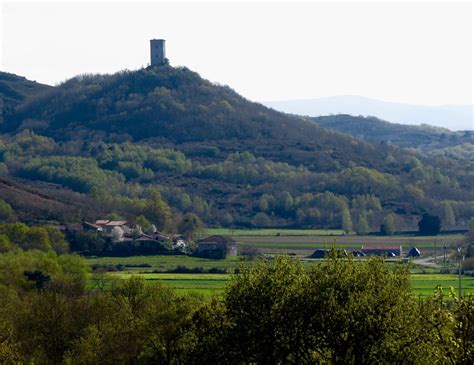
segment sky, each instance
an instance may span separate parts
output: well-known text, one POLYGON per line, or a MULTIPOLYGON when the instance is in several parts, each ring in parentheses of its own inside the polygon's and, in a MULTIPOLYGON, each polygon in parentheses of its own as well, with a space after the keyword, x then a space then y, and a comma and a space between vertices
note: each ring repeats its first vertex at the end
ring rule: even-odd
POLYGON ((337 2, 219 2, 163 2, 159 1, 137 2, 30 2, 1 0, 1 46, 0 69, 44 83, 54 85, 76 75, 86 73, 111 73, 125 69, 133 70, 146 66, 149 61, 149 39, 165 38, 167 55, 172 66, 185 66, 214 82, 228 85, 250 100, 259 101, 306 99, 338 95, 357 95, 389 101, 424 105, 473 104, 473 5, 471 1, 453 2, 337 2))

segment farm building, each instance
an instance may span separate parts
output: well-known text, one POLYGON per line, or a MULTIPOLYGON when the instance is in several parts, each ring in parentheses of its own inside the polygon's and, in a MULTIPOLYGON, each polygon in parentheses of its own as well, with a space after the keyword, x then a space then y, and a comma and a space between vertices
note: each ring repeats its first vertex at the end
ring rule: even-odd
POLYGON ((413 247, 408 251, 407 256, 408 257, 420 257, 421 255, 421 253, 419 249, 415 247, 413 247))
POLYGON ((219 235, 213 235, 197 242, 197 250, 196 252, 197 256, 211 258, 225 258, 229 256, 237 256, 237 242, 230 238, 219 235))
POLYGON ((88 222, 87 221, 82 223, 82 227, 84 231, 101 232, 103 232, 103 227, 97 224, 88 222))
POLYGON ((361 250, 358 251, 361 252, 366 255, 385 256, 389 257, 402 256, 403 251, 402 250, 402 246, 384 246, 380 247, 370 246, 366 247, 362 246, 361 250))
POLYGON ((114 220, 96 220, 94 224, 101 227, 106 233, 110 234, 115 227, 117 227, 121 228, 124 232, 125 233, 129 233, 131 230, 129 226, 128 227, 128 222, 124 220, 112 221, 114 220))
POLYGON ((324 258, 330 254, 331 252, 335 251, 338 256, 347 256, 347 252, 345 249, 341 250, 325 249, 317 249, 308 257, 311 258, 324 258))

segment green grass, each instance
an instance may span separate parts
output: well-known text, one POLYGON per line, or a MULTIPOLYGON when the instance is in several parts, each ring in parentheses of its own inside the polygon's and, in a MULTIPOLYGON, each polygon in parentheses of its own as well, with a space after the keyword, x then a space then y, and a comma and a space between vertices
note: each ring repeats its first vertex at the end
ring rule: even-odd
POLYGON ((341 230, 324 230, 310 229, 306 230, 290 229, 235 229, 213 228, 209 228, 203 231, 204 235, 214 235, 237 236, 339 236, 345 233, 341 230))
MULTIPOLYGON (((156 283, 160 283, 170 287, 176 290, 180 293, 196 293, 208 295, 223 293, 226 284, 230 278, 230 275, 226 274, 171 274, 167 273, 161 274, 151 273, 153 274, 140 274, 141 277, 151 284, 156 283)), ((113 273, 112 277, 123 279, 128 279, 135 274, 129 273, 113 273)))
MULTIPOLYGON (((155 273, 138 274, 138 275, 145 279, 149 284, 161 283, 175 289, 181 293, 196 293, 208 295, 215 294, 220 294, 224 292, 225 286, 232 276, 228 274, 193 274, 155 273)), ((416 296, 432 296, 437 286, 441 285, 446 295, 449 293, 448 287, 453 286, 457 295, 458 281, 458 276, 449 274, 412 274, 411 279, 412 287, 416 296)), ((462 276, 463 294, 474 294, 474 277, 470 277, 462 276)), ((111 273, 112 278, 127 279, 137 274, 131 272, 124 273, 122 272, 111 273)))
MULTIPOLYGON (((412 287, 417 295, 428 296, 433 294, 438 284, 443 288, 445 294, 449 293, 448 289, 450 286, 454 288, 457 295, 458 291, 458 276, 450 274, 411 274, 412 287)), ((474 294, 474 277, 462 276, 462 282, 463 294, 474 294)))
POLYGON ((238 257, 230 257, 225 259, 219 260, 200 258, 181 255, 152 255, 148 256, 111 257, 86 257, 86 262, 90 265, 101 265, 105 266, 110 265, 132 265, 147 264, 151 267, 126 267, 126 271, 134 271, 138 272, 143 271, 151 271, 155 270, 162 271, 169 271, 174 269, 178 266, 184 266, 191 269, 196 268, 210 269, 212 268, 227 269, 232 270, 236 268, 240 265, 241 261, 238 257))

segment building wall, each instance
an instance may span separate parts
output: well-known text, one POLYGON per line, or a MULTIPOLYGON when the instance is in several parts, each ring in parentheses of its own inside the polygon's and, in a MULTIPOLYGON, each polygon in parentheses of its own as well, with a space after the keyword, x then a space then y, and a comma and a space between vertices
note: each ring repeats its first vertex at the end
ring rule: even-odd
POLYGON ((165 40, 159 39, 150 40, 151 64, 151 66, 154 66, 166 64, 165 63, 166 54, 165 49, 165 40))

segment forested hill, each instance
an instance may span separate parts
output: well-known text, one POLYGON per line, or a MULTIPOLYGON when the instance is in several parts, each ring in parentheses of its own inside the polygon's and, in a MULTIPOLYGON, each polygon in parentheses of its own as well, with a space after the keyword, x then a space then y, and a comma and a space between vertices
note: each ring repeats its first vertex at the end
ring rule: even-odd
POLYGON ((474 159, 474 131, 460 131, 454 132, 447 129, 425 125, 417 126, 398 124, 386 121, 373 117, 358 117, 342 114, 329 116, 313 117, 311 119, 321 126, 327 128, 349 134, 357 138, 375 143, 388 142, 404 147, 416 148, 420 152, 433 155, 464 159, 474 159))
POLYGON ((414 229, 420 214, 427 212, 442 216, 445 228, 464 223, 468 217, 474 215, 474 167, 451 160, 424 156, 395 145, 363 141, 349 135, 323 128, 306 118, 283 114, 247 100, 228 87, 213 84, 188 69, 164 66, 106 75, 87 75, 73 78, 18 105, 0 127, 3 134, 0 143, 0 172, 11 177, 58 184, 95 199, 105 211, 114 211, 129 219, 141 214, 151 219, 162 219, 147 210, 147 199, 158 190, 174 216, 193 211, 209 225, 265 227, 270 226, 334 227, 377 229, 387 216, 393 215, 400 228, 414 229))
POLYGON ((180 149, 193 149, 194 145, 208 144, 229 152, 246 150, 260 156, 294 164, 302 164, 320 170, 331 170, 339 166, 345 167, 359 165, 380 168, 384 167, 383 159, 391 150, 385 147, 375 146, 316 126, 308 120, 283 114, 247 100, 228 87, 215 85, 201 78, 198 74, 187 69, 165 66, 109 75, 82 76, 74 78, 53 89, 48 93, 19 107, 15 116, 4 123, 4 131, 13 132, 25 129, 63 141, 79 138, 84 141, 100 139, 106 141, 146 141, 150 143, 173 146, 180 145, 180 149))
POLYGON ((9 73, 4 72, 0 72, 0 105, 3 105, 2 116, 4 116, 13 110, 12 109, 29 98, 30 98, 47 91, 51 88, 50 86, 38 83, 34 81, 27 80, 26 78, 9 73))

